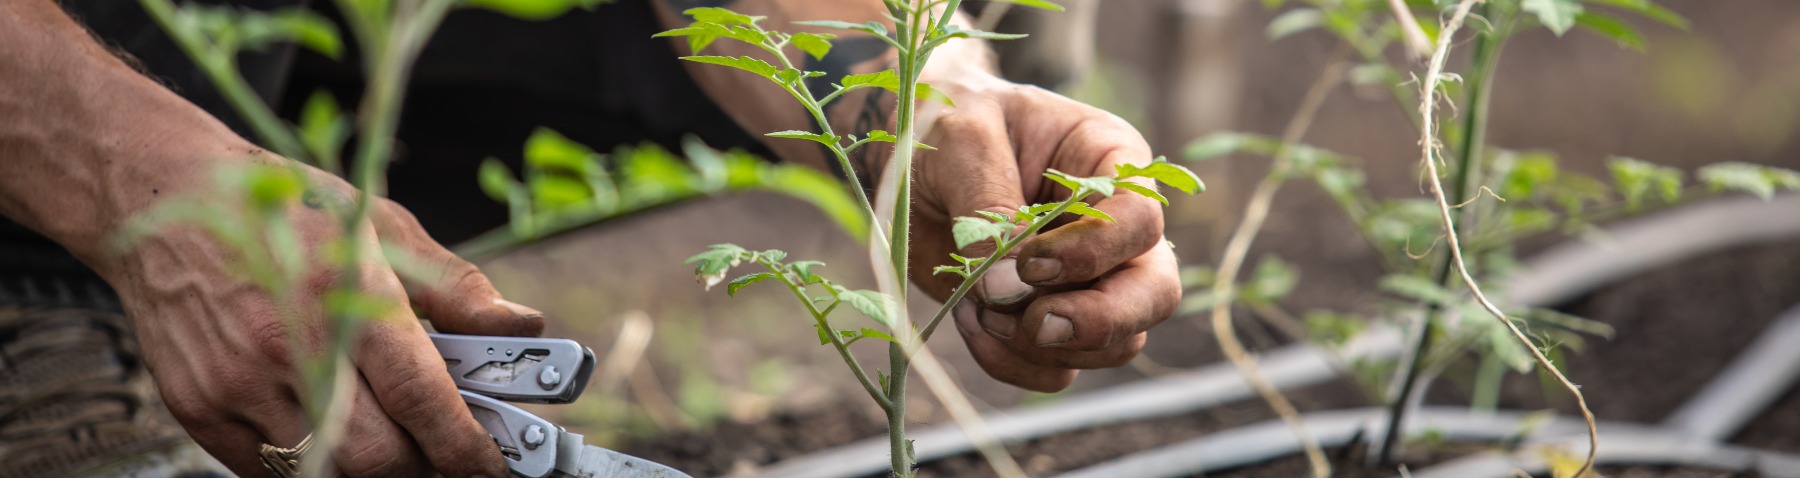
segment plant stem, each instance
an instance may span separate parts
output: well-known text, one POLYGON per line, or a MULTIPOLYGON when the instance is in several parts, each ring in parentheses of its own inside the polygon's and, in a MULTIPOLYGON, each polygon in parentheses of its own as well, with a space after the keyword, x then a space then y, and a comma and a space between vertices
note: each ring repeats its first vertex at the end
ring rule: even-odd
POLYGON ((804 286, 790 280, 786 272, 768 263, 763 263, 764 267, 781 278, 798 300, 805 306, 817 325, 822 328, 823 333, 838 352, 870 397, 886 412, 891 411, 893 405, 883 394, 876 384, 867 377, 866 370, 848 350, 848 346, 829 323, 827 319, 828 311, 820 311, 805 292, 804 286))
POLYGON ((1570 476, 1582 477, 1593 465, 1598 446, 1595 419, 1578 386, 1571 382, 1516 325, 1512 320, 1486 297, 1477 281, 1470 272, 1461 252, 1451 205, 1444 190, 1434 155, 1435 133, 1433 115, 1436 102, 1432 94, 1437 88, 1454 32, 1460 27, 1472 7, 1482 0, 1462 0, 1451 18, 1440 31, 1437 47, 1433 54, 1426 74, 1421 81, 1420 115, 1421 119, 1420 138, 1421 156, 1432 193, 1437 204, 1450 255, 1456 270, 1470 292, 1485 310, 1504 325, 1519 343, 1530 351, 1536 363, 1563 385, 1575 398, 1588 428, 1588 450, 1582 466, 1570 476))
POLYGON ((1289 156, 1292 146, 1300 142, 1332 88, 1340 82, 1344 66, 1341 59, 1348 51, 1341 47, 1308 91, 1302 103, 1284 132, 1280 149, 1273 155, 1271 169, 1260 181, 1245 209, 1245 216, 1231 236, 1219 266, 1212 292, 1216 300, 1211 310, 1211 326, 1222 351, 1248 382, 1294 432, 1304 448, 1314 477, 1323 478, 1330 475, 1330 466, 1317 442, 1306 429, 1296 409, 1259 370, 1242 343, 1238 339, 1231 321, 1231 306, 1234 301, 1237 277, 1245 261, 1250 247, 1267 218, 1276 192, 1290 175, 1289 156))
MULTIPOLYGON (((1454 198, 1465 198, 1476 182, 1482 162, 1480 156, 1485 146, 1486 129, 1491 93, 1491 85, 1498 57, 1499 47, 1504 41, 1503 31, 1477 33, 1472 48, 1472 72, 1464 79, 1468 92, 1468 111, 1464 118, 1464 126, 1453 180, 1454 198)), ((1390 398, 1388 424, 1374 464, 1384 466, 1390 464, 1404 430, 1403 425, 1414 394, 1423 392, 1418 390, 1421 376, 1429 365, 1425 359, 1426 351, 1432 346, 1443 311, 1439 304, 1427 302, 1414 344, 1401 360, 1400 366, 1404 374, 1399 391, 1390 398)), ((1448 288, 1455 286, 1451 251, 1443 251, 1435 268, 1436 282, 1448 288)), ((1466 209, 1458 208, 1455 212, 1456 219, 1451 234, 1462 234, 1468 214, 1466 209)), ((1483 14, 1489 9, 1482 7, 1483 14)))
POLYGON ((1093 192, 1083 189, 1076 192, 1054 209, 1029 225, 1026 230, 1001 243, 995 252, 986 257, 952 293, 934 316, 920 332, 920 342, 927 341, 943 318, 947 316, 985 274, 992 264, 1058 217, 1074 204, 1093 192))

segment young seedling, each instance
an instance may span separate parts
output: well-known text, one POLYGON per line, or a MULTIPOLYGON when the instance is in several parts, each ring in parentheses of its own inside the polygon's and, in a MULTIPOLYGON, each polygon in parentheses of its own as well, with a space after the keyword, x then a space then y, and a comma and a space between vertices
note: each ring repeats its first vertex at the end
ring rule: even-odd
MULTIPOLYGON (((918 79, 933 50, 954 38, 1008 39, 1021 37, 966 29, 949 22, 960 0, 886 2, 893 27, 877 22, 858 24, 830 21, 800 23, 863 32, 882 39, 898 51, 897 69, 847 76, 821 97, 803 80, 824 74, 795 68, 788 57, 790 47, 819 59, 828 54, 835 36, 815 33, 784 33, 763 28, 763 19, 718 8, 696 8, 685 12, 696 20, 689 26, 658 34, 662 37, 685 37, 693 54, 684 60, 741 69, 766 79, 796 99, 818 124, 819 132, 783 131, 768 136, 817 142, 829 150, 851 184, 858 178, 849 154, 872 143, 892 143, 894 149, 877 204, 858 188, 859 201, 873 224, 874 262, 888 266, 878 271, 878 281, 894 285, 891 292, 848 289, 817 274, 818 261, 785 262, 787 254, 779 250, 751 251, 726 243, 690 258, 699 281, 710 287, 724 282, 730 295, 751 284, 773 280, 784 284, 809 313, 822 344, 831 344, 871 399, 887 414, 892 476, 913 477, 915 458, 905 432, 905 389, 911 358, 941 322, 996 261, 1065 213, 1114 220, 1084 200, 1093 196, 1109 197, 1122 189, 1167 203, 1167 199, 1141 180, 1159 182, 1192 195, 1204 187, 1192 171, 1159 158, 1145 166, 1121 165, 1112 176, 1078 177, 1052 170, 1044 175, 1070 192, 1065 201, 1021 206, 1010 215, 983 211, 979 217, 956 217, 951 231, 958 248, 989 240, 997 247, 988 257, 952 257, 958 264, 935 268, 933 274, 954 274, 964 279, 923 328, 917 328, 899 305, 906 300, 911 161, 918 144, 915 103, 922 99, 951 101, 918 79), (881 88, 897 95, 896 133, 876 129, 859 138, 834 132, 824 112, 827 105, 847 93, 863 88, 881 88), (870 338, 888 342, 890 369, 871 375, 848 350, 853 343, 870 338), (776 65, 755 57, 700 56, 709 45, 723 38, 756 46, 776 59, 776 65), (829 316, 846 304, 887 329, 833 325, 829 316), (761 269, 725 282, 730 268, 749 264, 761 269), (879 212, 874 204, 890 205, 879 212)), ((1055 8, 1052 4, 1036 0, 1014 0, 1022 5, 1055 8)))

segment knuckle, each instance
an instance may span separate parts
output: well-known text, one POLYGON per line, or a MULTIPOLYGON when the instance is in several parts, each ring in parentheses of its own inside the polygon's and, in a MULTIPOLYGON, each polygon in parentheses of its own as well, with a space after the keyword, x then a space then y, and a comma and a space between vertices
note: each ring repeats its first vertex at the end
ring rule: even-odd
POLYGON ((286 326, 281 320, 261 320, 251 326, 248 332, 251 338, 250 345, 256 348, 256 353, 274 365, 280 367, 291 367, 293 363, 293 358, 288 331, 286 326))

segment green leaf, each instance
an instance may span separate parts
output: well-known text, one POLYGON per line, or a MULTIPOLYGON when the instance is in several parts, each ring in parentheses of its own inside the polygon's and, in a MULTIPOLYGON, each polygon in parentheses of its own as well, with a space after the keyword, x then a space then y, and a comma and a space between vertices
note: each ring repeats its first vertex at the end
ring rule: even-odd
POLYGON ((1679 199, 1680 189, 1683 174, 1679 169, 1664 167, 1631 158, 1616 157, 1609 159, 1608 166, 1618 190, 1624 195, 1628 209, 1637 209, 1641 204, 1644 197, 1654 191, 1659 193, 1666 202, 1672 202, 1679 199))
POLYGON ((1167 162, 1166 157, 1158 156, 1147 166, 1139 166, 1132 164, 1122 164, 1115 166, 1119 180, 1136 177, 1150 178, 1191 195, 1204 191, 1204 184, 1195 173, 1183 166, 1167 162))
POLYGON ((253 205, 261 209, 270 210, 281 208, 299 199, 306 186, 303 178, 288 168, 255 168, 248 171, 247 184, 253 205))
POLYGON ((739 289, 752 284, 777 277, 775 274, 767 272, 760 272, 739 277, 729 282, 727 291, 729 296, 734 296, 739 289))
POLYGON ((1095 177, 1078 177, 1053 169, 1046 169, 1045 176, 1075 192, 1086 191, 1092 193, 1098 193, 1109 198, 1114 192, 1114 178, 1105 176, 1095 177))
POLYGON ((879 87, 894 92, 898 91, 900 82, 895 70, 890 69, 877 72, 846 75, 840 81, 840 86, 847 88, 863 86, 879 87))
POLYGON ((712 7, 687 8, 683 13, 693 18, 696 22, 711 23, 729 26, 733 25, 754 26, 767 17, 744 15, 724 8, 712 7))
POLYGON ((530 21, 539 21, 548 20, 562 15, 573 7, 577 6, 577 2, 569 0, 467 0, 467 5, 480 8, 484 8, 517 18, 530 21))
POLYGON ((1114 186, 1157 200, 1166 206, 1169 205, 1168 199, 1153 188, 1127 181, 1117 181, 1114 186))
POLYGON ((592 198, 592 193, 584 182, 566 176, 556 175, 540 175, 531 179, 530 184, 534 207, 541 211, 551 211, 572 205, 586 202, 592 198))
POLYGON ((824 279, 816 275, 812 270, 813 268, 826 266, 823 262, 815 261, 799 261, 788 264, 787 268, 797 276, 802 284, 812 284, 822 282, 824 279))
POLYGON ((686 56, 681 59, 698 63, 712 64, 731 67, 751 72, 773 81, 778 81, 776 77, 778 71, 776 67, 762 60, 747 56, 732 57, 722 56, 686 56))
POLYGON ((671 37, 687 37, 689 44, 690 52, 696 54, 700 53, 721 35, 719 29, 696 25, 655 33, 652 38, 671 37))
POLYGON ((836 35, 829 34, 807 33, 794 33, 790 40, 794 46, 812 56, 814 59, 821 60, 828 54, 832 46, 830 40, 836 38, 836 35))
POLYGON ((873 338, 895 343, 899 343, 896 339, 887 333, 869 328, 862 328, 859 332, 861 337, 873 338))
POLYGON ((802 21, 792 22, 792 24, 828 28, 861 31, 884 37, 887 37, 887 29, 883 24, 872 21, 860 24, 841 21, 829 20, 821 20, 817 21, 802 21))
POLYGON ((1521 0, 1521 8, 1525 11, 1534 15, 1545 26, 1559 37, 1575 25, 1576 18, 1584 9, 1578 0, 1521 0))
POLYGON ((1575 20, 1578 26, 1611 39, 1623 47, 1641 52, 1645 50, 1646 44, 1645 40, 1635 29, 1615 18, 1602 14, 1591 12, 1585 12, 1578 15, 1575 20))
POLYGON ((1058 4, 1043 0, 993 0, 996 2, 1017 4, 1018 5, 1060 12, 1066 11, 1064 7, 1058 4))
POLYGON ((506 204, 514 191, 523 186, 514 177, 512 172, 501 162, 492 158, 487 158, 480 167, 478 177, 479 183, 484 193, 494 199, 506 204))
MULTIPOLYGON (((916 83, 915 94, 915 98, 926 101, 936 101, 944 104, 948 106, 955 106, 954 101, 946 94, 925 83, 916 83)), ((926 147, 928 149, 935 150, 935 148, 926 147)))
POLYGON ((988 239, 1000 239, 1013 230, 1016 226, 1009 222, 995 222, 967 216, 955 218, 952 231, 953 238, 959 250, 971 244, 988 239))
POLYGON ((323 90, 318 90, 309 97, 300 115, 299 130, 300 140, 312 156, 316 158, 334 157, 338 155, 350 131, 350 122, 341 115, 338 104, 330 94, 323 90))
POLYGON ((706 285, 707 289, 716 284, 723 281, 725 272, 732 267, 737 266, 748 253, 744 248, 731 244, 717 244, 712 246, 706 251, 691 257, 683 264, 696 264, 695 274, 698 281, 706 285))
POLYGON ((1697 173, 1700 179, 1713 190, 1731 190, 1749 193, 1766 200, 1772 198, 1776 188, 1775 177, 1766 173, 1764 166, 1740 162, 1727 162, 1713 164, 1700 168, 1697 173))
POLYGON ((868 290, 849 290, 836 286, 837 298, 858 311, 884 325, 892 328, 893 320, 889 311, 894 309, 895 303, 891 297, 876 291, 868 290))
POLYGON ((1457 295, 1433 281, 1418 276, 1399 274, 1392 274, 1382 278, 1379 284, 1379 288, 1396 294, 1405 297, 1442 306, 1454 305, 1458 300, 1457 295))
POLYGON ((885 130, 872 130, 868 132, 866 140, 873 142, 883 142, 892 143, 896 142, 897 138, 885 130))
POLYGON ((1588 2, 1612 6, 1627 10, 1673 27, 1685 30, 1689 27, 1688 21, 1678 14, 1654 3, 1649 0, 1587 0, 1588 2))
POLYGON ((951 265, 942 265, 933 268, 933 275, 936 275, 947 272, 952 273, 965 278, 966 279, 969 275, 965 266, 951 265))
POLYGON ((1286 296, 1293 291, 1298 281, 1298 272, 1296 268, 1275 256, 1266 256, 1258 261, 1257 265, 1246 288, 1247 296, 1267 301, 1276 301, 1286 296))
POLYGON ((1298 8, 1284 13, 1270 21, 1266 29, 1266 34, 1270 40, 1277 40, 1299 32, 1319 27, 1325 24, 1325 16, 1322 11, 1312 8, 1298 8))
POLYGON ((1024 34, 1008 34, 991 32, 975 29, 966 29, 954 24, 950 24, 945 26, 941 31, 941 36, 949 38, 972 38, 994 40, 1008 40, 1021 39, 1029 36, 1024 34))
POLYGON ((1366 321, 1356 316, 1339 314, 1326 311, 1311 311, 1306 314, 1304 320, 1308 339, 1335 347, 1341 347, 1362 333, 1366 326, 1366 321))
POLYGON ((1499 195, 1513 199, 1526 199, 1534 196, 1545 186, 1550 184, 1560 175, 1559 168, 1553 156, 1532 153, 1520 155, 1504 154, 1498 161, 1497 169, 1504 170, 1499 195))
POLYGON ((342 42, 335 26, 331 21, 320 15, 305 9, 297 8, 281 10, 271 14, 271 20, 298 44, 332 59, 338 59, 342 48, 342 42))
POLYGON ((529 137, 524 147, 524 158, 527 164, 535 167, 547 169, 559 169, 579 173, 584 173, 596 168, 593 151, 585 146, 575 142, 549 128, 539 127, 529 137))
POLYGON ((1075 214, 1084 216, 1093 217, 1116 223, 1115 219, 1106 213, 1082 202, 1075 202, 1065 212, 1075 214))
POLYGON ((813 133, 805 131, 790 130, 765 134, 765 136, 778 138, 801 139, 817 142, 828 146, 837 144, 838 140, 835 136, 828 136, 823 134, 813 133))

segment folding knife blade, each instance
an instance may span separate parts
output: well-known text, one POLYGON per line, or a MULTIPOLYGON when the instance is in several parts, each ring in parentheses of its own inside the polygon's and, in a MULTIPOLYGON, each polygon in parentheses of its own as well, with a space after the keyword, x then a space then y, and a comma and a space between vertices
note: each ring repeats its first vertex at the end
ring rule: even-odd
POLYGON ((591 350, 577 342, 565 339, 434 334, 429 336, 445 361, 450 373, 458 388, 509 401, 528 403, 571 403, 583 392, 597 360, 591 350))
POLYGON ((583 436, 564 431, 558 441, 556 477, 589 478, 691 478, 689 475, 665 465, 593 445, 583 445, 583 436))
POLYGON ((511 405, 464 389, 460 394, 476 419, 500 448, 512 473, 525 478, 564 477, 593 478, 692 478, 686 474, 664 465, 599 447, 584 444, 583 436, 569 432, 542 418, 511 405))

